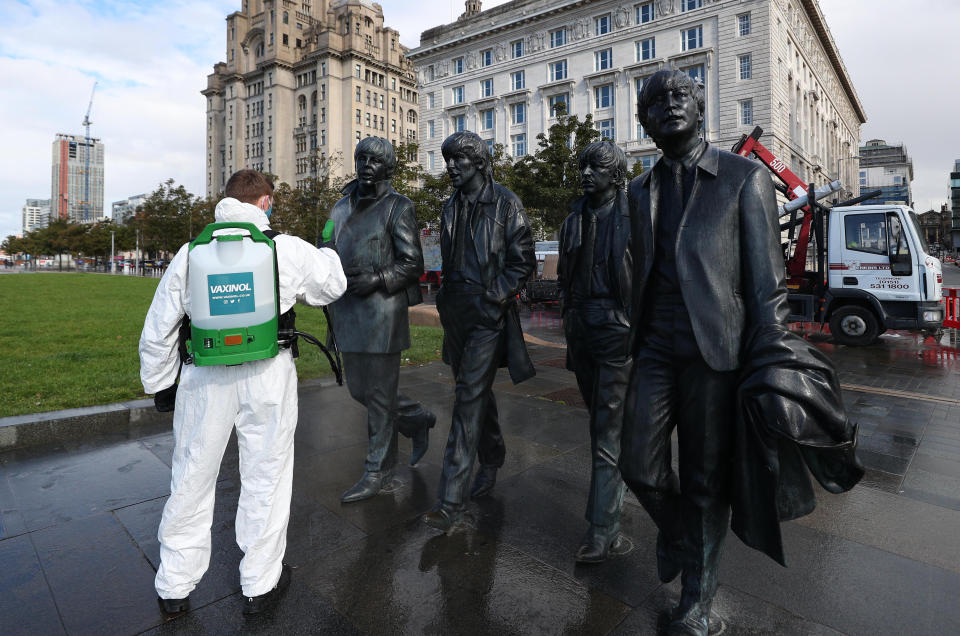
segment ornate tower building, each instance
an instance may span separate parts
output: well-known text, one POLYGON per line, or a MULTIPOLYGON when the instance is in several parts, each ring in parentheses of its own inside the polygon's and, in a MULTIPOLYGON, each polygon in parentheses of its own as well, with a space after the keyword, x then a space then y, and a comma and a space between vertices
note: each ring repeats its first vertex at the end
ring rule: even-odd
POLYGON ((203 94, 207 99, 206 194, 218 195, 233 172, 246 166, 270 173, 292 186, 301 186, 310 178, 347 175, 353 172, 352 152, 359 138, 374 135, 390 139, 395 145, 416 139, 418 124, 417 90, 413 70, 395 30, 385 26, 381 5, 365 0, 242 0, 242 9, 226 18, 226 61, 216 64, 203 94))

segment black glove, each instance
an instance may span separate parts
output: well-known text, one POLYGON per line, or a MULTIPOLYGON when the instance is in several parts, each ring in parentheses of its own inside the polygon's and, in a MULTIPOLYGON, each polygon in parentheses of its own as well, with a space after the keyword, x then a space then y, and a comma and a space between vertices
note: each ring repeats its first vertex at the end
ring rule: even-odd
POLYGON ((157 392, 154 398, 155 406, 158 412, 170 412, 174 410, 178 384, 174 384, 166 389, 157 392))

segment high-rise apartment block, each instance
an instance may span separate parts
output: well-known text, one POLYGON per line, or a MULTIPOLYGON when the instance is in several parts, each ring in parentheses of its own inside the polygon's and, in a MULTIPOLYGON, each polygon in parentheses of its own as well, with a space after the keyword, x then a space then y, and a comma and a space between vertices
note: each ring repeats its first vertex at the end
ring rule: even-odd
POLYGON ((859 149, 859 183, 861 192, 880 189, 882 195, 870 200, 876 203, 899 203, 913 206, 911 183, 913 179, 913 165, 904 145, 890 145, 881 139, 872 139, 859 149))
POLYGON ((67 220, 74 222, 92 223, 101 220, 104 215, 104 148, 99 139, 58 133, 52 147, 51 218, 67 220))
POLYGON ((22 209, 22 231, 24 234, 39 229, 47 227, 50 219, 50 199, 27 199, 22 209))
POLYGON ((445 136, 461 128, 474 131, 491 144, 500 143, 516 158, 536 150, 536 137, 556 121, 557 104, 563 103, 569 113, 591 117, 603 137, 616 141, 632 159, 649 167, 657 158, 656 146, 636 120, 638 92, 646 79, 662 68, 680 69, 704 83, 706 99, 704 138, 726 150, 759 124, 765 132, 761 142, 806 180, 841 179, 848 188, 857 181, 855 158, 865 114, 816 0, 645 0, 626 3, 619 0, 514 0, 482 12, 478 0, 469 0, 464 14, 454 23, 423 31, 419 47, 409 51, 420 80, 420 162, 433 174, 443 170, 440 146, 445 136))
POLYGON ((952 219, 951 226, 952 248, 955 254, 960 254, 960 159, 957 159, 950 174, 950 188, 951 210, 952 219))
POLYGON ((395 30, 385 26, 381 6, 368 0, 243 0, 242 10, 226 17, 226 61, 216 64, 203 93, 207 97, 206 194, 218 195, 232 172, 244 167, 265 171, 294 186, 301 186, 308 178, 352 174, 353 151, 360 138, 381 135, 396 144, 416 140, 418 118, 416 78, 395 30))
POLYGON ((139 194, 120 201, 116 201, 112 203, 111 216, 112 220, 116 223, 122 223, 127 219, 136 213, 136 211, 146 200, 149 195, 143 194, 139 194))

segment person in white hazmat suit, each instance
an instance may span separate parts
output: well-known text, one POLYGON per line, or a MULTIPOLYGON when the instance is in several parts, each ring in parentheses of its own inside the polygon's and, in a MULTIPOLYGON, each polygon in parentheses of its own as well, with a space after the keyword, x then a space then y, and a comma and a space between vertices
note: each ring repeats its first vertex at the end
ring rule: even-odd
MULTIPOLYGON (((255 614, 275 604, 289 582, 290 567, 283 563, 291 498, 295 432, 298 416, 297 376, 291 349, 283 349, 274 357, 231 366, 181 365, 178 350, 178 330, 183 319, 191 314, 191 299, 188 293, 188 244, 173 258, 157 289, 146 318, 140 341, 141 377, 146 394, 155 393, 158 410, 175 395, 173 428, 175 447, 172 463, 171 495, 164 508, 158 534, 162 559, 154 582, 162 610, 170 616, 189 610, 189 595, 207 569, 211 553, 211 532, 215 488, 221 461, 232 430, 236 427, 240 460, 241 489, 236 520, 236 539, 244 555, 239 568, 244 601, 243 614, 255 614)), ((338 255, 331 249, 315 247, 296 237, 282 234, 275 237, 281 314, 300 301, 313 306, 327 305, 338 299, 346 290, 346 280, 338 255)), ((247 222, 268 231, 273 189, 269 179, 254 170, 241 170, 230 178, 215 212, 216 222, 247 222)))

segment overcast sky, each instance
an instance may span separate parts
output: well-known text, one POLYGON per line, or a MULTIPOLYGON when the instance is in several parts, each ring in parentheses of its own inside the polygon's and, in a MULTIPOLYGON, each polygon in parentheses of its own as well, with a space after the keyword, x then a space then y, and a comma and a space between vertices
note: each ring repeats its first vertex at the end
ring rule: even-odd
MULTIPOLYGON (((4 88, 0 111, 5 144, 0 159, 0 238, 21 231, 21 208, 27 198, 50 198, 51 145, 57 132, 83 135, 82 123, 94 81, 99 81, 93 106, 91 134, 105 143, 105 208, 109 212, 111 202, 153 190, 170 177, 197 194, 204 194, 205 104, 201 92, 214 63, 224 60, 225 16, 240 8, 242 0, 0 0, 0 83, 4 88)), ((955 0, 913 0, 907 10, 901 0, 819 0, 869 119, 862 129, 862 141, 877 137, 907 145, 915 166, 914 196, 918 210, 924 211, 948 200, 948 172, 960 153, 958 53, 956 28, 960 23, 960 3, 955 0)), ((400 30, 403 45, 418 46, 420 32, 432 26, 421 16, 435 16, 437 22, 449 22, 464 10, 460 0, 418 0, 412 12, 410 0, 381 0, 387 24, 400 30)), ((484 0, 485 10, 506 1, 484 0)))

